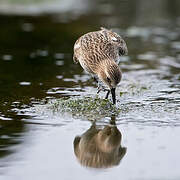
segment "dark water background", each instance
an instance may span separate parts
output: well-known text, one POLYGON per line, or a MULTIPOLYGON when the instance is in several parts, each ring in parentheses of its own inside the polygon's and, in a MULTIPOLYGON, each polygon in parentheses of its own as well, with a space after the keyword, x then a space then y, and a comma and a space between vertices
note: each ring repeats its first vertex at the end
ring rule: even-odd
MULTIPOLYGON (((0 128, 0 179, 6 180, 57 179, 107 179, 114 178, 119 179, 176 180, 180 179, 180 145, 179 141, 180 133, 180 2, 176 0, 137 0, 109 1, 105 0, 51 1, 6 1, 0 0, 0 7, 0 128), (122 58, 120 66, 123 72, 123 78, 118 89, 118 105, 123 111, 115 117, 117 127, 122 135, 121 145, 126 148, 126 153, 118 165, 108 169, 91 169, 81 166, 74 155, 73 144, 74 138, 89 129, 92 123, 85 118, 75 118, 69 115, 64 116, 60 113, 55 113, 43 108, 48 100, 68 96, 89 96, 94 97, 96 93, 96 87, 90 76, 84 73, 79 65, 73 64, 72 59, 73 44, 78 37, 86 32, 98 30, 102 26, 110 28, 122 35, 127 43, 129 55, 122 58)), ((98 126, 108 125, 112 117, 108 116, 97 121, 98 126)))

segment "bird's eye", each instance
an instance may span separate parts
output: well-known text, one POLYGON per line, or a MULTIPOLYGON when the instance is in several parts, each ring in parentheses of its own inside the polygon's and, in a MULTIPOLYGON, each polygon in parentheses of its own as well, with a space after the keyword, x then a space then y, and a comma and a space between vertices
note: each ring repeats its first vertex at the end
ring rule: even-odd
POLYGON ((110 82, 111 82, 110 78, 108 77, 107 76, 107 81, 110 82))

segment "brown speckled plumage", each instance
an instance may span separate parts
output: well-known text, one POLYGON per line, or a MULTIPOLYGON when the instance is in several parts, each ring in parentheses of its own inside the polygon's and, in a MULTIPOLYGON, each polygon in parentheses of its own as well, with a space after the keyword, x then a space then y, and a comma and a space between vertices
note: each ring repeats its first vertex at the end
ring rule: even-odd
MULTIPOLYGON (((120 69, 118 65, 120 57, 121 56, 127 54, 127 47, 125 41, 116 33, 111 31, 104 28, 101 28, 101 30, 93 32, 90 32, 80 37, 76 42, 74 46, 74 54, 73 59, 75 63, 79 62, 84 69, 85 70, 90 73, 97 77, 106 85, 111 89, 115 89, 118 83, 120 82, 121 78, 121 73, 120 69)), ((108 97, 109 93, 108 94, 106 97, 108 97)))

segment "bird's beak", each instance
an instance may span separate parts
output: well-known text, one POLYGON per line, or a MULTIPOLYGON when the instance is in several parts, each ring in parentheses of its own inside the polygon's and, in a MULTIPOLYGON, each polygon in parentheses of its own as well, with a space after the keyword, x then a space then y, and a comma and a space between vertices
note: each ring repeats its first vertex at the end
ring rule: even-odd
POLYGON ((111 91, 112 96, 113 104, 116 104, 116 99, 115 88, 112 88, 111 91))

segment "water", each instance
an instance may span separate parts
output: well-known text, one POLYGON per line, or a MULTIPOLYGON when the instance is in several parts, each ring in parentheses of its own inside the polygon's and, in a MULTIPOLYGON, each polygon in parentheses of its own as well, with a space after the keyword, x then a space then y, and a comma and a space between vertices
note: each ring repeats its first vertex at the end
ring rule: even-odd
MULTIPOLYGON (((0 176, 2 180, 47 179, 71 179, 75 178, 82 179, 105 179, 116 178, 120 179, 175 180, 180 179, 179 164, 180 157, 179 153, 180 149, 179 141, 180 131, 180 10, 179 1, 129 1, 87 1, 78 1, 78 8, 72 1, 25 1, 0 1, 0 20, 1 24, 0 33, 0 143, 0 176), (129 55, 121 59, 121 68, 123 72, 123 78, 117 90, 118 107, 122 110, 116 117, 111 114, 104 117, 97 115, 91 118, 74 116, 70 113, 64 115, 46 107, 49 100, 55 101, 62 97, 79 98, 85 96, 95 97, 96 87, 90 76, 84 73, 79 65, 73 64, 72 59, 72 51, 75 40, 81 35, 90 31, 98 30, 102 26, 110 28, 122 35, 127 43, 129 55), (90 131, 95 134, 104 127, 117 127, 116 133, 121 135, 112 136, 107 146, 103 148, 103 140, 99 140, 100 146, 104 150, 109 151, 114 148, 110 156, 115 154, 119 151, 115 159, 105 165, 106 154, 101 153, 102 161, 94 160, 94 167, 104 167, 98 168, 87 167, 87 161, 82 161, 73 144, 78 144, 80 139, 86 143, 91 136, 85 134, 90 131), (86 132, 82 138, 77 138, 86 132)), ((84 154, 81 159, 86 158, 89 149, 84 148, 84 154)), ((89 154, 95 156, 93 149, 89 154)), ((99 95, 103 99, 103 93, 99 95)))

